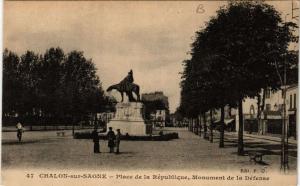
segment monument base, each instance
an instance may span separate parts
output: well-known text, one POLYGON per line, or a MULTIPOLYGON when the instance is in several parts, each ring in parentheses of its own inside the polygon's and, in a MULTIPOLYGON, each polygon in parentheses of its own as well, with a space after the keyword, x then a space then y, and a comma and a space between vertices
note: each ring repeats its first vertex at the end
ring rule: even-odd
POLYGON ((126 135, 126 132, 127 133, 132 136, 144 136, 151 133, 152 126, 145 124, 143 116, 143 104, 140 102, 130 102, 126 103, 117 103, 115 117, 107 124, 107 128, 112 127, 113 131, 115 131, 118 129, 120 129, 121 134, 126 135))
POLYGON ((146 126, 143 121, 124 121, 116 120, 112 120, 108 123, 107 128, 112 127, 113 131, 115 131, 119 128, 122 134, 122 135, 126 135, 127 132, 129 135, 140 136, 146 135, 146 126))

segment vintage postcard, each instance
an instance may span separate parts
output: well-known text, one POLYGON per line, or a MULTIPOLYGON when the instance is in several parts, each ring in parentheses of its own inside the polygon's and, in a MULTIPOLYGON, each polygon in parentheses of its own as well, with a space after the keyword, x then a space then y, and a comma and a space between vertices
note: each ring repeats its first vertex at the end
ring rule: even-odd
POLYGON ((3 1, 2 97, 1 168, 1 186, 62 185, 258 185, 287 186, 297 185, 297 145, 299 124, 298 105, 299 8, 300 2, 296 0, 258 1, 205 1, 3 1))

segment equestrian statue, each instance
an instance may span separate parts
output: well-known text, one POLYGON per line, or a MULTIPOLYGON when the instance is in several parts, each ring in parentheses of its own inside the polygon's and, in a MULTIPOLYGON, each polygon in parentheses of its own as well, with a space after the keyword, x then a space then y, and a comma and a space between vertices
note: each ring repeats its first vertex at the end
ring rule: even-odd
POLYGON ((123 102, 123 97, 124 91, 128 97, 129 101, 129 102, 140 101, 139 86, 139 85, 133 83, 134 79, 133 78, 133 73, 131 69, 130 71, 126 77, 119 83, 114 85, 109 86, 107 90, 107 92, 109 92, 114 89, 120 92, 121 96, 122 97, 121 102, 123 102), (136 93, 137 99, 134 98, 132 92, 136 93))

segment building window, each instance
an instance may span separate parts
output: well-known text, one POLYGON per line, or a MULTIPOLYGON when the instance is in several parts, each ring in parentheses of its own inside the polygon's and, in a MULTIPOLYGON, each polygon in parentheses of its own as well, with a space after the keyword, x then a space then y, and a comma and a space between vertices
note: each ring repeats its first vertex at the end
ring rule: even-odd
POLYGON ((294 109, 296 109, 296 94, 294 94, 294 101, 293 99, 294 103, 294 109))
POLYGON ((269 111, 271 110, 271 104, 266 104, 266 110, 269 111))
POLYGON ((292 109, 293 104, 292 99, 292 95, 290 95, 290 103, 289 101, 290 105, 290 109, 292 109))

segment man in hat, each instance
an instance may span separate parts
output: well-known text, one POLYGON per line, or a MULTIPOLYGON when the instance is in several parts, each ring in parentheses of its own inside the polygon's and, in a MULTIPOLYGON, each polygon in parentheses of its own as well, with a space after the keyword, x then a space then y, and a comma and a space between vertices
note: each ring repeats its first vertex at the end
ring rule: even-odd
POLYGON ((115 139, 116 147, 116 154, 119 154, 119 149, 121 137, 120 129, 117 129, 116 140, 115 139))
POLYGON ((114 142, 116 137, 114 131, 112 131, 112 127, 109 127, 109 132, 107 134, 108 144, 109 150, 110 148, 110 153, 113 153, 114 152, 114 148, 115 144, 114 142))
POLYGON ((97 130, 97 128, 96 125, 92 133, 92 137, 94 144, 94 153, 100 153, 100 147, 99 140, 99 136, 97 130))

